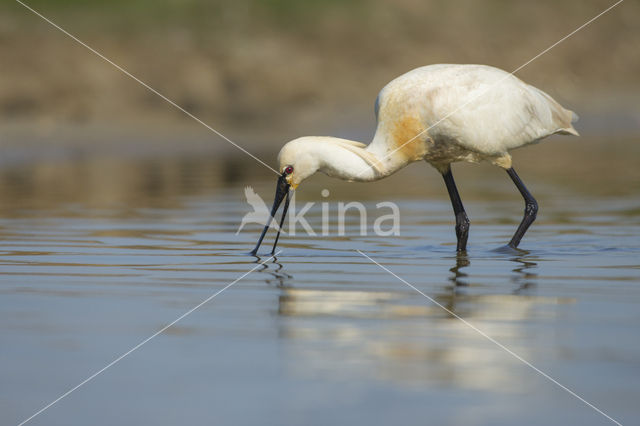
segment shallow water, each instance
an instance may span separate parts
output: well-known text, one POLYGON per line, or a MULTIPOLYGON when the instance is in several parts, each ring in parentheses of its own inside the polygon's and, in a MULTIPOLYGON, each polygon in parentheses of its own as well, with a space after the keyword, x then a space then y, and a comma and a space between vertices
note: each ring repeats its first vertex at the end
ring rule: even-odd
MULTIPOLYGON (((557 189, 551 194, 543 176, 528 181, 541 202, 541 216, 522 242, 522 250, 500 250, 514 231, 522 211, 521 201, 506 182, 486 173, 481 186, 509 190, 508 196, 475 196, 465 202, 472 222, 468 256, 456 256, 450 205, 432 175, 436 195, 417 196, 415 190, 398 189, 393 181, 378 192, 354 190, 374 216, 376 202, 393 200, 401 207, 401 236, 360 235, 356 216, 348 216, 345 236, 282 236, 278 258, 248 256, 260 229, 249 224, 236 236, 240 218, 251 210, 243 199, 243 185, 250 183, 270 202, 273 177, 212 179, 208 168, 199 163, 170 161, 178 173, 159 173, 164 168, 138 164, 137 171, 110 174, 115 179, 130 176, 127 194, 93 186, 65 192, 64 188, 31 181, 33 171, 4 174, 4 204, 0 210, 0 384, 1 424, 17 424, 256 266, 258 260, 266 263, 32 420, 30 424, 65 425, 158 424, 392 424, 609 424, 609 420, 470 327, 469 323, 624 425, 638 422, 640 358, 640 210, 635 192, 612 198, 557 189), (420 291, 423 295, 355 251, 361 250, 420 291)), ((320 180, 299 196, 318 201, 307 216, 313 229, 321 230, 320 188, 329 181, 320 180)), ((333 215, 338 201, 351 201, 335 183, 326 201, 333 215)), ((260 252, 269 253, 272 233, 260 252)))

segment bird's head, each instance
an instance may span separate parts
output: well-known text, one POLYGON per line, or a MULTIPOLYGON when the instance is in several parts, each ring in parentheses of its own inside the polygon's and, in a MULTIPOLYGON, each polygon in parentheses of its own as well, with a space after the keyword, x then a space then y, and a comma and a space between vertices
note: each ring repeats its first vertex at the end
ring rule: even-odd
POLYGON ((311 138, 303 137, 291 141, 284 145, 278 154, 279 172, 284 176, 287 183, 295 190, 300 184, 304 180, 317 172, 320 166, 318 156, 313 154, 313 147, 318 145, 311 138))
MULTIPOLYGON (((313 142, 311 138, 300 138, 289 142, 282 148, 278 156, 279 168, 279 176, 276 187, 276 191, 270 217, 273 218, 286 195, 280 229, 281 228, 288 209, 290 197, 290 189, 295 190, 303 180, 314 174, 319 168, 319 162, 316 155, 312 154, 313 142)), ((267 223, 264 228, 256 246, 251 253, 256 254, 269 227, 269 223, 267 223)), ((279 230, 273 247, 272 254, 274 254, 280 232, 279 230)))

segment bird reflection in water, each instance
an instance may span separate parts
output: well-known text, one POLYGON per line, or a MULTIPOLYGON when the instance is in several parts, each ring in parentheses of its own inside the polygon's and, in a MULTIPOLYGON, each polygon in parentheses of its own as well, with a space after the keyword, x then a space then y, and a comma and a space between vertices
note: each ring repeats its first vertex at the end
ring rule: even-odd
MULTIPOLYGON (((449 278, 449 280, 453 285, 445 287, 449 290, 437 298, 442 305, 448 309, 448 311, 458 314, 456 311, 456 305, 457 297, 464 294, 461 290, 462 287, 468 287, 469 283, 467 282, 468 274, 462 270, 470 265, 470 261, 466 252, 457 252, 455 265, 448 270, 453 274, 449 278)), ((449 313, 449 316, 454 317, 454 316, 449 313)))
MULTIPOLYGON (((535 271, 538 264, 531 259, 531 254, 528 250, 515 249, 515 255, 508 259, 516 264, 512 270, 515 274, 511 277, 511 281, 517 286, 514 291, 514 295, 520 293, 535 286, 538 275, 535 271)), ((460 287, 468 287, 469 285, 467 278, 469 277, 468 273, 461 271, 470 265, 471 263, 466 253, 458 253, 456 257, 456 264, 449 271, 453 274, 448 280, 453 283, 452 289, 456 294, 460 294, 460 287)))
MULTIPOLYGON (((380 380, 411 385, 440 384, 468 389, 503 390, 519 389, 521 378, 500 361, 504 355, 486 342, 455 317, 458 316, 474 323, 490 336, 500 339, 523 335, 522 325, 535 318, 533 307, 549 302, 555 306, 558 301, 520 296, 520 292, 535 285, 537 266, 529 252, 519 251, 503 255, 489 255, 473 260, 482 268, 490 265, 511 276, 506 288, 485 280, 486 275, 476 275, 467 268, 473 263, 466 253, 440 260, 443 274, 429 285, 428 281, 414 283, 451 312, 446 311, 384 275, 376 282, 353 282, 351 277, 344 273, 345 264, 326 264, 322 271, 293 278, 286 263, 274 258, 265 263, 260 269, 266 283, 278 289, 275 326, 282 341, 283 354, 299 361, 290 365, 291 373, 305 377, 367 378, 374 374, 380 380)), ((528 348, 520 348, 521 353, 528 357, 528 348)))
MULTIPOLYGON (((447 287, 448 291, 436 297, 440 303, 452 313, 462 316, 470 315, 472 313, 461 311, 460 303, 468 302, 472 299, 478 299, 477 296, 468 296, 463 289, 470 286, 469 279, 469 274, 463 270, 472 264, 466 253, 457 253, 455 260, 455 265, 449 269, 451 275, 448 279, 453 285, 447 287)), ((538 264, 531 259, 531 254, 528 250, 514 249, 508 249, 514 255, 508 258, 515 266, 512 270, 513 274, 509 280, 514 284, 513 294, 516 295, 524 294, 536 286, 536 281, 538 274, 534 272, 538 264)), ((454 317, 451 313, 449 316, 454 317)))
POLYGON ((261 263, 261 268, 257 270, 259 272, 266 273, 271 276, 264 281, 269 285, 274 285, 277 287, 285 287, 285 282, 294 277, 287 273, 284 269, 284 265, 278 261, 278 258, 274 255, 271 260, 263 263, 260 257, 256 256, 255 263, 261 263), (269 264, 276 266, 270 268, 269 264))
POLYGON ((531 260, 531 254, 528 250, 517 249, 517 255, 509 259, 517 265, 513 270, 514 274, 510 280, 517 286, 513 294, 519 294, 524 293, 536 286, 536 281, 539 275, 534 271, 537 267, 537 263, 531 260))
MULTIPOLYGON (((343 288, 336 290, 303 287, 297 288, 291 285, 293 277, 276 256, 261 265, 259 271, 266 274, 265 283, 286 290, 279 298, 278 312, 282 315, 339 315, 347 317, 393 317, 404 318, 408 317, 439 316, 443 315, 442 309, 428 304, 424 306, 417 306, 412 303, 407 304, 405 293, 390 290, 384 291, 364 291, 360 288, 343 288)), ((473 311, 478 308, 478 304, 485 298, 510 297, 506 295, 469 295, 465 289, 471 286, 469 273, 465 270, 472 264, 467 253, 458 253, 455 257, 455 263, 449 270, 451 274, 447 279, 451 284, 444 286, 439 294, 432 295, 436 300, 449 311, 445 316, 455 317, 455 315, 469 317, 474 315, 473 311)), ((515 286, 511 294, 516 295, 525 293, 535 286, 538 274, 534 271, 538 264, 531 260, 531 252, 524 250, 517 250, 507 259, 515 264, 511 281, 515 286)), ((262 261, 256 256, 256 264, 262 261)))
POLYGON ((465 287, 469 285, 465 279, 469 275, 461 270, 470 265, 470 261, 466 252, 462 253, 458 253, 456 257, 456 263, 450 270, 453 275, 449 279, 454 285, 454 287, 465 287))

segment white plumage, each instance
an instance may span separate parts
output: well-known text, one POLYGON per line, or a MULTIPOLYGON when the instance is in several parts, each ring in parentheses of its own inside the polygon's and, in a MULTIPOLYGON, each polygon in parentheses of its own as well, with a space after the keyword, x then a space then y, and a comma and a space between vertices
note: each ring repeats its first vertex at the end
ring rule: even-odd
POLYGON ((424 160, 439 170, 444 177, 456 216, 456 229, 459 251, 466 249, 468 222, 451 173, 450 163, 461 161, 471 162, 488 161, 506 170, 525 199, 526 209, 524 218, 510 243, 515 248, 537 214, 537 204, 512 167, 510 150, 536 142, 554 133, 578 135, 572 124, 577 117, 573 112, 564 108, 549 95, 502 70, 484 65, 439 64, 417 68, 391 81, 380 92, 376 100, 377 128, 372 142, 368 145, 353 141, 330 137, 302 137, 287 143, 279 152, 279 165, 283 180, 294 189, 304 180, 318 171, 348 181, 374 181, 385 177, 412 162, 424 160))
POLYGON ((440 64, 418 68, 403 75, 390 82, 379 94, 378 102, 380 111, 379 116, 378 132, 384 135, 388 126, 408 113, 416 113, 427 127, 434 126, 426 132, 435 141, 451 141, 469 150, 489 156, 502 154, 509 150, 525 145, 555 133, 578 134, 571 125, 573 113, 565 109, 544 92, 523 82, 516 77, 499 69, 484 65, 456 65, 440 64))
POLYGON ((450 163, 458 161, 476 162, 486 160, 505 168, 511 167, 510 150, 538 141, 554 133, 579 135, 572 125, 576 116, 540 90, 497 68, 484 65, 463 65, 439 64, 417 68, 391 81, 380 92, 376 101, 377 129, 372 142, 368 145, 331 137, 305 137, 297 139, 284 146, 279 155, 280 171, 289 164, 295 167, 289 182, 295 187, 305 178, 318 171, 347 180, 370 181, 384 177, 413 161, 425 160, 441 171, 446 169, 450 163), (302 169, 294 163, 306 154, 318 156, 318 170, 302 169))

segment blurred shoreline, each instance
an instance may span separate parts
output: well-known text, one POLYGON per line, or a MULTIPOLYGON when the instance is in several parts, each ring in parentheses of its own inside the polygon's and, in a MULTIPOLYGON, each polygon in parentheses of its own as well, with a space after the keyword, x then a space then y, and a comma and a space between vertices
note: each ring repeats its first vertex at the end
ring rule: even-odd
MULTIPOLYGON (((230 2, 195 0, 181 2, 137 0, 125 1, 34 0, 27 3, 273 167, 282 144, 301 135, 329 135, 369 142, 375 130, 373 104, 378 91, 389 81, 412 68, 433 63, 484 63, 511 71, 611 5, 601 1, 532 2, 470 1, 309 1, 278 0, 230 2)), ((222 185, 235 179, 240 182, 271 181, 269 170, 16 3, 0 4, 0 56, 3 60, 0 83, 0 200, 10 205, 20 199, 77 200, 104 192, 103 200, 131 200, 142 192, 130 190, 132 181, 158 189, 166 196, 194 189, 170 184, 177 175, 222 185)), ((580 138, 555 138, 513 153, 521 174, 571 188, 579 193, 612 194, 638 194, 640 181, 637 164, 640 129, 640 34, 635 17, 640 16, 640 3, 626 2, 519 71, 517 77, 545 91, 578 114, 580 138)), ((460 166, 461 176, 488 176, 495 172, 484 167, 460 166)), ((390 178, 390 182, 375 186, 393 191, 398 181, 390 178)), ((417 166, 402 172, 423 180, 417 166)))
MULTIPOLYGON (((27 3, 228 137, 242 138, 249 128, 273 149, 297 135, 351 132, 365 141, 373 131, 373 104, 378 91, 390 80, 414 68, 433 63, 483 63, 511 71, 610 5, 599 0, 516 2, 458 0, 454 2, 402 0, 396 2, 351 0, 340 1, 242 0, 235 2, 192 0, 183 2, 138 0, 122 1, 33 0, 27 3)), ((0 133, 2 147, 49 134, 63 135, 47 140, 54 145, 86 129, 119 128, 129 136, 147 138, 166 134, 191 132, 182 113, 13 1, 0 6, 0 55, 3 59, 0 87, 0 133), (13 128, 24 127, 23 135, 13 128)), ((519 71, 517 77, 545 91, 581 116, 580 126, 589 127, 595 117, 602 122, 595 127, 616 130, 621 125, 625 134, 640 133, 640 78, 640 35, 635 17, 640 16, 640 3, 626 2, 519 71)))

